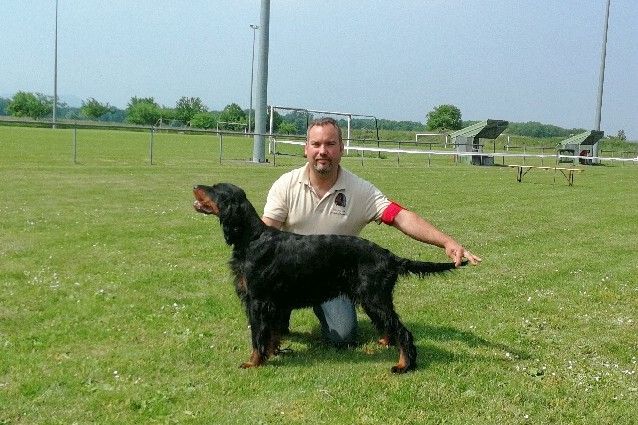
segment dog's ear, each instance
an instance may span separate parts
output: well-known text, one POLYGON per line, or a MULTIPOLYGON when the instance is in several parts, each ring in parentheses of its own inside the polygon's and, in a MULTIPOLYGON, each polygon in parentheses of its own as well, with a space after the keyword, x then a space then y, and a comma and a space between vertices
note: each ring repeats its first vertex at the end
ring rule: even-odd
POLYGON ((245 193, 241 188, 228 184, 219 183, 216 187, 217 191, 214 197, 218 202, 219 208, 219 217, 225 239, 227 244, 236 246, 240 244, 246 243, 260 234, 264 226, 253 206, 248 200, 245 193))
POLYGON ((243 228, 245 221, 243 211, 240 204, 230 201, 232 202, 227 202, 223 209, 221 209, 219 217, 223 232, 227 244, 233 245, 239 241, 244 230, 243 228))

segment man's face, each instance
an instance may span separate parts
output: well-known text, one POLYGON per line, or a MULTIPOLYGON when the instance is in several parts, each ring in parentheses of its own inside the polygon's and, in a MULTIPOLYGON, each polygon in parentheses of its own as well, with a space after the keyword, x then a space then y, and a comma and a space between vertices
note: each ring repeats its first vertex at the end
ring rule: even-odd
POLYGON ((320 126, 314 126, 308 132, 307 141, 305 145, 304 151, 308 161, 315 171, 321 174, 328 174, 337 169, 344 149, 342 142, 340 142, 337 129, 331 124, 320 126))

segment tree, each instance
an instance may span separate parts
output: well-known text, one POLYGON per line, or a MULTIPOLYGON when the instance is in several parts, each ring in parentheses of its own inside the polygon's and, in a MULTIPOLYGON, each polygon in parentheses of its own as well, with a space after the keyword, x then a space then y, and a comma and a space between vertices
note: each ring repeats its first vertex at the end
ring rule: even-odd
POLYGON ((91 119, 97 120, 108 113, 115 111, 115 108, 111 107, 108 103, 103 104, 93 98, 90 98, 85 101, 82 101, 82 105, 80 109, 81 114, 91 119))
POLYGON ((566 137, 572 134, 579 133, 585 130, 571 129, 565 129, 557 126, 533 121, 522 123, 510 123, 507 130, 508 134, 539 138, 558 137, 566 137))
MULTIPOLYGON (((160 117, 162 120, 169 121, 173 121, 173 120, 177 121, 182 122, 177 119, 175 109, 163 106, 159 108, 160 112, 160 117)), ((184 124, 186 123, 181 123, 184 124)))
POLYGON ((282 122, 279 126, 277 132, 281 134, 293 134, 297 133, 297 129, 294 123, 290 122, 282 122))
POLYGON ((18 117, 30 117, 34 119, 39 119, 51 113, 53 108, 53 100, 49 97, 43 95, 39 93, 17 92, 11 100, 7 108, 7 111, 10 115, 18 117))
POLYGON ((126 117, 126 111, 118 108, 116 107, 111 107, 112 109, 106 114, 101 117, 101 120, 108 122, 124 122, 126 117))
MULTIPOLYGON (((278 132, 280 131, 280 127, 283 122, 283 117, 275 110, 273 113, 272 121, 273 127, 273 132, 278 132)), ((270 115, 267 113, 265 119, 268 127, 270 120, 270 115)), ((292 133, 287 133, 290 134, 292 133)))
POLYGON ((190 121, 191 126, 197 128, 210 129, 216 127, 218 119, 218 117, 215 113, 209 112, 199 112, 194 114, 190 121))
POLYGON ((422 123, 411 121, 396 121, 384 119, 378 119, 378 127, 380 130, 403 131, 422 131, 426 128, 422 123))
POLYGON ((162 115, 161 110, 159 106, 152 97, 148 98, 142 98, 132 97, 126 109, 127 114, 126 121, 133 124, 146 125, 155 125, 162 115))
POLYGON ((175 118, 185 123, 189 123, 196 114, 203 112, 207 112, 207 108, 199 97, 182 97, 177 101, 174 113, 175 111, 175 118))
POLYGON ((8 110, 7 109, 9 104, 11 100, 7 98, 4 98, 0 97, 0 115, 6 115, 8 114, 8 110))
POLYGON ((627 140, 626 135, 624 129, 622 129, 618 131, 617 138, 622 141, 626 141, 627 140))
POLYGON ((282 117, 282 122, 293 124, 295 129, 294 134, 303 134, 306 130, 309 122, 313 120, 313 115, 309 113, 302 111, 291 111, 282 117))
POLYGON ((230 123, 247 123, 247 116, 240 106, 235 103, 233 103, 226 106, 221 113, 219 117, 219 121, 230 123))
POLYGON ((461 111, 455 105, 444 104, 436 107, 426 115, 426 126, 428 130, 457 130, 462 128, 461 111))

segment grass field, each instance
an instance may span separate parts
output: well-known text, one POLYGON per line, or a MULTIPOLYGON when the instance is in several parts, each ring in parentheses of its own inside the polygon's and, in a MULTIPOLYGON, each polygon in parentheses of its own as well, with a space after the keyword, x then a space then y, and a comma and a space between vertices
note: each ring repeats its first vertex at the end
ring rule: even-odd
MULTIPOLYGON (((398 312, 414 334, 419 356, 419 369, 402 377, 388 372, 397 356, 394 349, 380 349, 367 316, 360 314, 360 347, 342 351, 322 345, 317 321, 309 310, 293 314, 292 335, 283 345, 294 351, 251 371, 237 368, 249 355, 249 332, 226 265, 229 255, 216 219, 192 211, 192 184, 231 181, 243 187, 260 212, 269 187, 280 174, 304 162, 302 157, 277 157, 277 166, 249 164, 238 159, 251 157, 252 141, 246 138, 225 138, 225 157, 234 159, 219 163, 219 140, 214 136, 154 135, 154 165, 149 165, 149 134, 100 130, 78 130, 77 165, 72 160, 73 131, 0 127, 0 424, 285 423, 444 424, 633 424, 638 416, 638 165, 587 167, 569 188, 562 176, 534 170, 519 184, 510 168, 455 165, 447 158, 436 159, 430 168, 422 157, 375 159, 345 158, 344 165, 461 241, 483 258, 483 265, 428 279, 402 278, 394 294, 398 312)), ((371 224, 362 235, 406 257, 444 261, 442 251, 412 241, 392 228, 371 224)))

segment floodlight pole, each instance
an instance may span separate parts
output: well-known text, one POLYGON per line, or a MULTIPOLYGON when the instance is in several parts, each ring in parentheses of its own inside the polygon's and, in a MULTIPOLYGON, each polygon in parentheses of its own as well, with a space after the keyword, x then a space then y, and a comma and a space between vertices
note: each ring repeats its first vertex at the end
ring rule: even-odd
POLYGON ((255 39, 256 31, 260 26, 252 24, 250 26, 253 30, 252 54, 251 65, 250 93, 250 105, 248 117, 248 132, 250 133, 252 130, 251 121, 251 117, 253 113, 253 87, 254 67, 255 45, 255 39))
MULTIPOLYGON (((604 27, 603 43, 601 57, 601 62, 599 79, 599 83, 597 104, 595 128, 600 132, 601 122, 601 116, 603 96, 604 79, 606 56, 606 50, 608 27, 610 4, 610 0, 607 0, 604 27)), ((592 146, 591 155, 593 157, 598 157, 598 143, 596 143, 592 146)), ((599 160, 595 160, 597 164, 599 160)))
POLYGON ((598 96, 597 104, 596 119, 595 125, 596 130, 600 130, 601 118, 602 103, 603 95, 604 75, 605 71, 606 51, 607 38, 610 4, 610 0, 607 0, 606 7, 606 12, 604 26, 603 42, 601 58, 601 62, 599 79, 598 96))
POLYGON ((54 54, 54 98, 53 107, 52 124, 52 128, 56 129, 57 105, 58 101, 57 86, 57 71, 58 39, 58 0, 56 0, 55 5, 55 21, 54 54))
POLYGON ((267 90, 268 68, 269 28, 270 0, 261 0, 260 29, 259 57, 258 64, 258 75, 256 87, 255 129, 253 148, 253 162, 265 163, 265 140, 267 113, 267 90))

